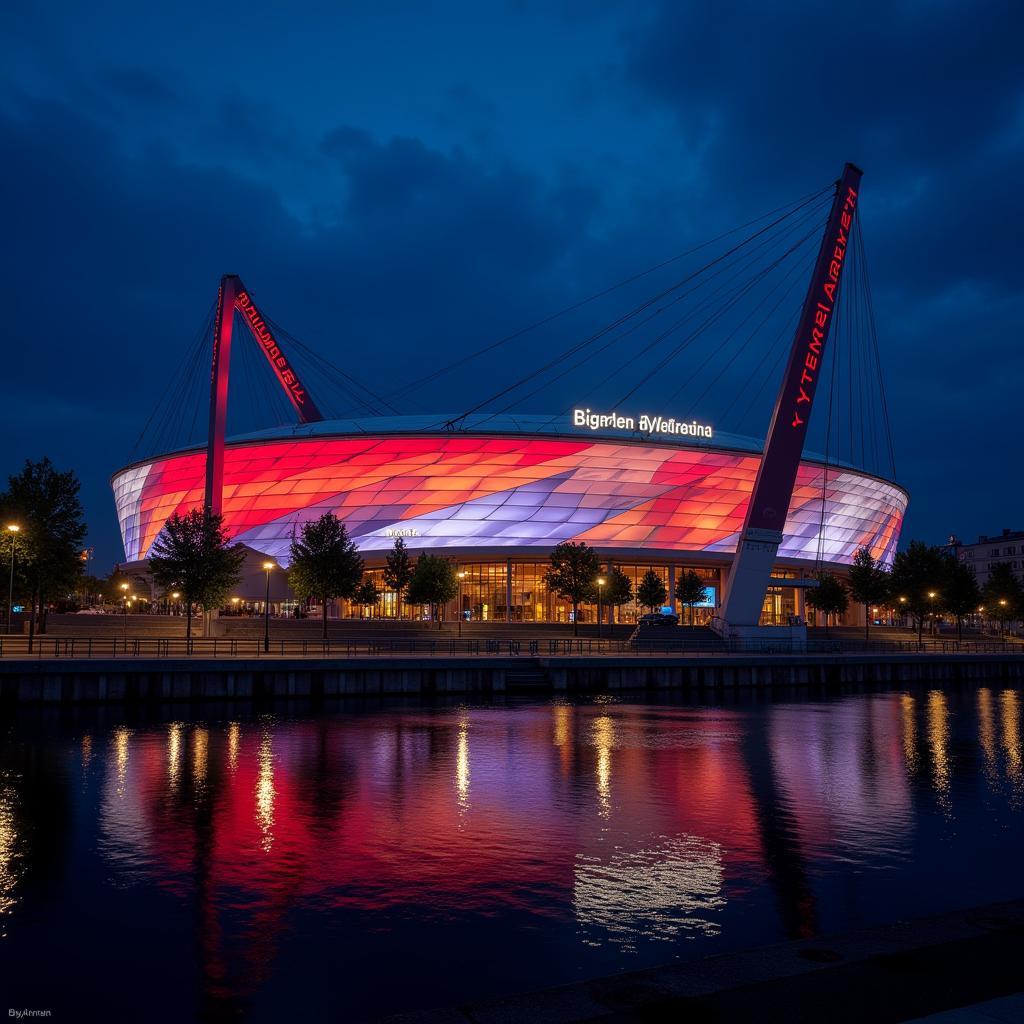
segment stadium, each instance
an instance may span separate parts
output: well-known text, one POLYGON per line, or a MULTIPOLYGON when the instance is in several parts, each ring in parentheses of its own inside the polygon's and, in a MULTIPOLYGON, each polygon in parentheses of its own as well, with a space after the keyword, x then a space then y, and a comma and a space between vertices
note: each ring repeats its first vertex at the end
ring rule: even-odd
MULTIPOLYGON (((237 274, 222 277, 215 305, 182 372, 182 385, 168 396, 161 423, 182 421, 189 386, 203 388, 202 361, 212 352, 207 443, 160 443, 111 478, 128 569, 140 574, 169 516, 202 507, 221 516, 227 537, 249 549, 251 569, 269 560, 284 568, 303 525, 331 512, 346 525, 380 594, 374 616, 418 618, 423 609, 400 607, 382 579, 385 558, 400 537, 411 553, 440 553, 456 565, 461 594, 446 613, 461 620, 545 623, 571 621, 571 605, 545 585, 552 548, 564 541, 584 542, 596 551, 606 572, 615 567, 637 582, 652 569, 665 583, 671 607, 680 571, 695 569, 707 583, 697 618, 734 637, 777 626, 802 629, 807 617, 803 593, 822 569, 843 574, 863 547, 885 565, 894 557, 908 496, 898 484, 859 221, 855 222, 861 171, 848 163, 840 180, 796 202, 766 225, 691 272, 675 269, 675 256, 382 397, 323 359, 266 317, 237 274), (478 366, 476 376, 498 390, 471 388, 473 405, 456 415, 402 415, 392 402, 547 323, 647 277, 671 265, 677 278, 581 340, 550 339, 555 355, 538 348, 542 364, 509 381, 478 366), (228 388, 233 329, 237 319, 256 344, 238 355, 267 362, 279 385, 267 398, 287 402, 286 418, 272 429, 228 432, 228 388), (782 374, 765 439, 722 432, 685 414, 717 396, 729 403, 723 418, 752 390, 744 416, 758 416, 757 403, 775 372, 782 374), (573 385, 596 373, 604 376, 583 393, 597 396, 601 387, 629 388, 602 409, 576 405, 549 417, 519 411, 524 402, 572 374, 573 385), (369 415, 321 411, 326 385, 334 381, 369 415), (818 383, 824 393, 816 422, 825 453, 817 456, 806 442, 818 383), (797 317, 786 303, 810 270, 810 283, 797 317), (668 310, 686 301, 691 307, 661 329, 668 310), (639 411, 640 394, 664 407, 639 411), (688 368, 668 369, 684 351, 688 368), (683 403, 676 398, 699 388, 700 395, 683 403), (652 398, 668 384, 671 395, 652 398)), ((236 601, 269 602, 285 613, 295 606, 277 572, 274 592, 250 571, 236 601)), ((644 610, 634 603, 606 611, 618 622, 635 622, 644 610)), ((341 601, 335 615, 363 615, 364 610, 341 601)), ((595 621, 597 608, 583 607, 581 621, 595 621)))
MULTIPOLYGON (((583 541, 637 582, 649 568, 660 573, 671 595, 678 571, 693 567, 708 579, 705 606, 696 610, 698 622, 711 618, 719 604, 760 460, 761 443, 736 436, 662 439, 605 426, 596 430, 538 416, 480 417, 455 432, 444 429, 445 417, 383 417, 354 421, 325 421, 231 438, 225 448, 222 514, 232 539, 286 567, 291 541, 304 523, 330 510, 346 524, 382 594, 376 615, 396 617, 395 594, 386 592, 380 572, 385 556, 400 536, 412 554, 425 551, 446 555, 463 572, 462 607, 474 620, 567 622, 572 607, 546 590, 544 573, 552 547, 563 540, 583 541)), ((863 545, 882 561, 892 561, 908 494, 893 482, 850 467, 810 457, 801 462, 773 578, 798 578, 823 565, 841 571, 863 545)), ((122 469, 112 480, 126 558, 134 565, 144 561, 168 516, 203 504, 206 450, 200 447, 166 454, 122 469)), ((801 589, 771 586, 761 621, 772 625, 804 613, 801 589)), ((633 622, 642 610, 631 604, 615 610, 616 622, 633 622)), ((594 621, 595 607, 581 610, 581 621, 594 621)), ((361 614, 342 601, 339 615, 361 614)))

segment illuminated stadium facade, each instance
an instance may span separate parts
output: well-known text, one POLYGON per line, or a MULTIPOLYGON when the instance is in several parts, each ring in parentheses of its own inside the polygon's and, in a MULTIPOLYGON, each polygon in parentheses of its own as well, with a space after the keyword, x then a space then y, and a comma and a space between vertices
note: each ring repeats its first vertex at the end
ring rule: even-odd
MULTIPOLYGON (((908 495, 892 481, 836 461, 804 454, 805 440, 846 267, 859 199, 861 171, 849 162, 836 184, 764 444, 714 432, 709 424, 665 411, 576 408, 560 418, 479 413, 495 395, 455 418, 376 417, 362 420, 325 420, 300 372, 281 349, 281 331, 268 321, 236 274, 222 277, 213 324, 208 444, 134 463, 112 479, 127 560, 139 566, 147 557, 169 516, 200 507, 221 515, 228 537, 287 566, 291 544, 306 523, 332 512, 347 526, 381 592, 383 559, 400 536, 411 551, 441 553, 455 562, 462 582, 457 614, 497 621, 567 621, 570 604, 549 591, 543 578, 551 550, 562 541, 584 542, 637 583, 649 569, 659 573, 672 596, 678 571, 693 567, 708 581, 701 617, 729 639, 757 641, 784 625, 797 646, 803 640, 803 590, 814 570, 843 571, 862 547, 883 563, 892 563, 908 495), (229 368, 235 319, 246 325, 292 406, 298 425, 230 439, 226 435, 229 368)), ((377 614, 417 614, 395 606, 395 595, 384 592, 377 614)), ((618 609, 619 620, 632 621, 640 610, 635 606, 618 609)), ((827 409, 832 429, 832 380, 827 409)))
MULTIPOLYGON (((222 505, 225 527, 232 539, 287 566, 290 543, 305 522, 331 511, 345 523, 382 591, 380 566, 399 535, 413 554, 422 551, 444 554, 464 572, 463 607, 477 620, 568 621, 569 605, 548 592, 542 577, 552 547, 563 540, 584 541, 636 580, 653 567, 671 590, 681 568, 696 568, 708 579, 708 599, 697 618, 707 620, 719 604, 760 461, 760 444, 728 434, 707 439, 666 439, 608 429, 574 428, 571 419, 482 416, 466 420, 457 432, 444 429, 444 417, 398 417, 308 424, 230 439, 225 446, 222 505)), ((800 466, 773 576, 803 577, 820 564, 842 570, 863 545, 884 561, 892 560, 908 495, 895 484, 850 467, 808 458, 800 466)), ((127 560, 144 561, 169 515, 203 505, 207 450, 199 447, 140 462, 117 473, 112 480, 127 560)), ((799 590, 772 586, 765 603, 765 621, 778 622, 803 611, 799 590)), ((394 595, 383 594, 377 613, 395 615, 394 595)), ((616 621, 633 621, 640 610, 630 605, 617 612, 616 621)))

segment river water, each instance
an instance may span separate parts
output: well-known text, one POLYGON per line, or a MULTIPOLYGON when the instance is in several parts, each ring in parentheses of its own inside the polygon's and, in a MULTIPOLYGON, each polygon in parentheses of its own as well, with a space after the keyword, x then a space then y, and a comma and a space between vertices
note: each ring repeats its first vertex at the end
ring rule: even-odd
POLYGON ((8 1007, 52 1009, 54 1019, 158 1021, 216 1020, 354 1020, 532 988, 796 937, 803 937, 1023 895, 1024 808, 1020 689, 994 686, 837 694, 826 700, 750 693, 709 701, 618 699, 474 704, 360 703, 256 711, 219 705, 133 713, 120 708, 24 709, 3 718, 0 752, 0 992, 8 1007))

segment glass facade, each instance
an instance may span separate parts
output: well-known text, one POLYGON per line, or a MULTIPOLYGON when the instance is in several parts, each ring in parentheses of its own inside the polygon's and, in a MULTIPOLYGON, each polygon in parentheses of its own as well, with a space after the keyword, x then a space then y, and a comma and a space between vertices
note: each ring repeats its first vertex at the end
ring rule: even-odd
MULTIPOLYGON (((571 623, 572 603, 550 592, 544 578, 550 562, 495 561, 453 563, 453 569, 460 574, 459 595, 444 614, 449 619, 457 615, 460 608, 466 621, 482 622, 571 623), (509 566, 511 570, 511 589, 509 585, 509 566)), ((708 581, 710 604, 693 608, 694 625, 706 625, 715 613, 721 592, 721 573, 719 569, 654 562, 636 563, 607 562, 602 565, 606 573, 612 565, 629 576, 635 594, 645 573, 650 570, 656 571, 669 592, 682 571, 693 569, 708 581)), ((427 607, 403 603, 399 611, 396 594, 385 587, 382 568, 368 568, 364 575, 377 586, 378 602, 372 609, 346 601, 339 603, 342 617, 425 619, 429 614, 427 607)), ((634 625, 640 616, 649 610, 633 601, 613 609, 606 605, 602 609, 603 622, 634 625)), ((580 604, 578 611, 580 623, 596 623, 598 610, 595 602, 580 604)), ((682 623, 690 623, 690 610, 674 600, 670 593, 667 603, 676 609, 682 623)), ((770 604, 766 601, 766 616, 770 604)))

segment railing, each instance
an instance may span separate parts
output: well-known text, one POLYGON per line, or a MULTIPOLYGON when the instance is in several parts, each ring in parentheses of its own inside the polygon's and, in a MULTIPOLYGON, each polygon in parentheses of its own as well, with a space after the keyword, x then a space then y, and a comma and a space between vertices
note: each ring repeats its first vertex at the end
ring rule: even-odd
POLYGON ((797 655, 891 653, 955 654, 1024 654, 1021 644, 996 640, 991 641, 930 639, 919 645, 916 640, 872 640, 809 639, 799 651, 780 641, 687 640, 670 637, 644 638, 640 640, 574 637, 472 638, 408 638, 364 637, 317 639, 307 638, 273 639, 265 652, 263 638, 177 638, 59 637, 37 636, 29 652, 27 636, 0 636, 0 658, 16 659, 171 658, 315 658, 425 656, 598 656, 703 655, 728 654, 797 655))

